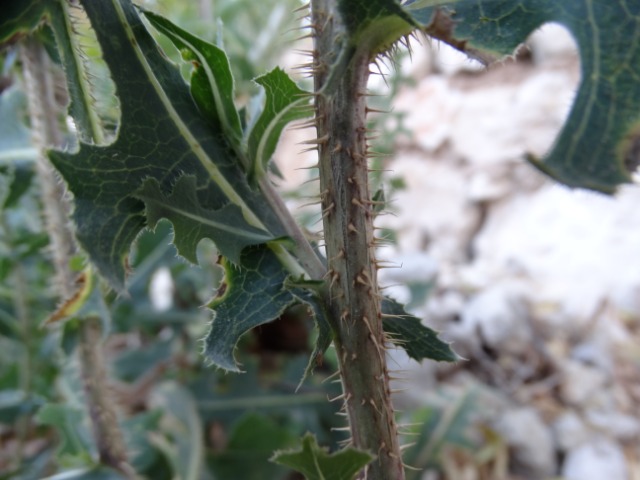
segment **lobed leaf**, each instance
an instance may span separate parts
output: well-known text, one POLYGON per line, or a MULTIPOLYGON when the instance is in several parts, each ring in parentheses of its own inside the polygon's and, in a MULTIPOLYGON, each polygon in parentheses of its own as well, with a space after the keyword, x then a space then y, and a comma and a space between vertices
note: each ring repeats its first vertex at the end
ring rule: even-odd
POLYGON ((275 462, 289 467, 303 474, 306 480, 352 480, 359 471, 376 458, 372 454, 352 447, 348 447, 329 455, 326 450, 318 445, 315 437, 308 432, 302 439, 302 448, 297 450, 283 451, 276 452, 271 460, 275 462))
MULTIPOLYGON (((101 273, 117 288, 124 286, 124 260, 134 239, 146 225, 144 202, 138 196, 142 185, 152 179, 156 181, 164 198, 169 198, 176 182, 185 174, 196 177, 195 194, 201 208, 208 211, 216 211, 231 203, 239 206, 245 221, 257 229, 268 230, 272 237, 282 236, 284 232, 277 217, 260 193, 249 186, 235 151, 222 131, 213 131, 210 124, 198 110, 178 70, 161 53, 128 0, 112 0, 96 2, 86 0, 83 5, 92 24, 115 85, 121 106, 121 122, 115 142, 105 147, 81 143, 77 153, 50 151, 51 160, 67 182, 75 201, 74 220, 77 225, 77 238, 101 273)), ((183 251, 194 251, 195 245, 183 245, 183 251)), ((200 240, 192 236, 193 244, 200 240)))

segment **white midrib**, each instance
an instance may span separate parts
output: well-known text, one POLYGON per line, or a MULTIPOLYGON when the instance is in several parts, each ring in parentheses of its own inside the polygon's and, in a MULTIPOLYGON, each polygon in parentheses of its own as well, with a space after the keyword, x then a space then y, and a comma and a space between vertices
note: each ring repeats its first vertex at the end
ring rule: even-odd
MULTIPOLYGON (((180 133, 187 141, 193 152, 214 181, 231 202, 240 207, 247 222, 251 225, 269 232, 269 230, 247 205, 225 178, 182 120, 160 84, 146 58, 137 43, 133 43, 132 48, 160 100, 174 122, 180 133)), ((289 272, 296 276, 308 277, 307 273, 293 256, 279 243, 272 242, 268 245, 289 272)), ((129 39, 135 39, 135 36, 127 20, 124 12, 118 0, 111 0, 114 6, 123 27, 129 39)))

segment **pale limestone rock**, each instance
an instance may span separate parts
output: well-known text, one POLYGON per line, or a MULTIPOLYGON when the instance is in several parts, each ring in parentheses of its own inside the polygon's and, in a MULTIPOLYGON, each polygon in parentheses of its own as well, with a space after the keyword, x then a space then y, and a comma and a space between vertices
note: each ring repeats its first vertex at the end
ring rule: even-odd
POLYGON ((569 405, 586 407, 602 400, 605 388, 608 381, 607 375, 599 369, 571 359, 564 359, 560 365, 562 378, 560 386, 560 394, 563 400, 569 405))
POLYGON ((513 451, 513 459, 525 472, 528 478, 547 478, 555 472, 555 454, 552 434, 535 409, 528 407, 523 407, 507 411, 497 419, 495 428, 504 438, 513 451))
POLYGON ((591 437, 593 433, 574 410, 567 410, 558 417, 551 425, 557 446, 560 450, 565 451, 575 448, 587 442, 591 437))
POLYGON ((597 439, 575 448, 568 452, 562 467, 562 475, 565 480, 628 480, 629 476, 624 454, 620 446, 606 439, 597 439))

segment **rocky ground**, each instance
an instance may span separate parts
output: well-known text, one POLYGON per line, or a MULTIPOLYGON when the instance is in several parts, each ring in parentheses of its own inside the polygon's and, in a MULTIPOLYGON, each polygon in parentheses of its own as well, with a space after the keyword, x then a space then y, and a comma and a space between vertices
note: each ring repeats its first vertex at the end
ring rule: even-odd
MULTIPOLYGON (((572 39, 561 27, 549 26, 534 35, 516 57, 486 70, 437 43, 415 46, 411 65, 403 61, 401 69, 416 85, 402 87, 394 99, 394 123, 401 117, 408 132, 394 136, 395 152, 384 164, 386 180, 397 186, 388 214, 378 218, 379 227, 396 231, 397 243, 381 248, 378 256, 403 267, 381 271, 381 283, 390 286, 387 293, 406 303, 431 326, 440 330, 465 360, 455 365, 414 365, 399 352, 391 353, 410 388, 398 396, 398 404, 409 409, 439 401, 444 391, 449 398, 474 392, 476 414, 471 426, 504 447, 483 460, 451 450, 443 451, 446 477, 427 472, 423 479, 446 478, 456 480, 497 479, 640 480, 640 246, 640 190, 635 184, 624 188, 614 197, 568 189, 548 181, 523 160, 525 152, 541 156, 550 148, 571 104, 580 77, 578 56, 572 39)), ((285 174, 284 189, 295 190, 310 174, 298 169, 314 162, 311 156, 282 154, 278 163, 285 174)), ((296 130, 283 141, 280 152, 299 151, 295 144, 310 133, 296 130)), ((304 202, 292 197, 292 206, 304 202)))

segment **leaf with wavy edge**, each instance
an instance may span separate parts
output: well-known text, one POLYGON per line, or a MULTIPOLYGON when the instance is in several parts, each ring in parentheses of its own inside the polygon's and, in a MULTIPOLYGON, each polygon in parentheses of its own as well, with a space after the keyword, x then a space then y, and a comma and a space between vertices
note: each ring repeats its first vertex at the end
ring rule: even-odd
POLYGON ((214 311, 214 317, 205 340, 205 355, 213 364, 226 370, 241 371, 234 359, 233 352, 240 337, 255 327, 275 320, 289 307, 295 304, 302 304, 308 307, 318 330, 318 336, 306 370, 301 382, 310 374, 323 353, 331 343, 332 337, 331 331, 322 302, 314 292, 289 281, 290 275, 283 267, 272 251, 264 247, 244 249, 238 266, 223 260, 222 264, 225 270, 224 292, 207 306, 214 311))
POLYGON ((209 211, 215 211, 230 203, 237 205, 247 223, 256 228, 267 231, 274 237, 284 236, 284 232, 277 217, 261 194, 250 187, 234 150, 219 132, 213 132, 210 125, 198 111, 178 70, 161 53, 129 1, 108 0, 97 2, 86 0, 83 4, 101 46, 104 59, 109 67, 121 105, 121 122, 116 141, 108 146, 98 146, 81 143, 77 153, 50 152, 50 158, 67 182, 75 200, 74 220, 77 225, 77 237, 99 270, 114 286, 122 288, 124 284, 124 260, 134 239, 145 225, 144 204, 135 194, 147 178, 156 179, 164 196, 168 197, 178 178, 185 174, 193 175, 197 180, 196 193, 199 205, 209 211))
POLYGON ((268 249, 259 247, 243 251, 239 268, 223 260, 225 272, 225 292, 208 305, 215 313, 210 329, 205 340, 205 356, 218 367, 231 371, 240 371, 233 357, 233 352, 240 337, 251 329, 274 320, 280 316, 286 308, 295 303, 296 299, 292 293, 283 286, 288 275, 274 254, 268 249))

